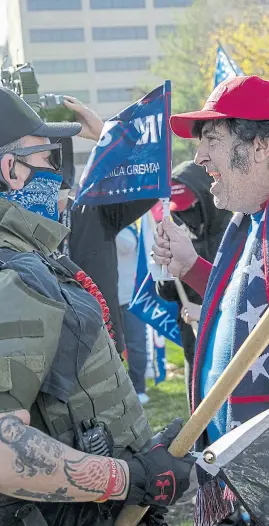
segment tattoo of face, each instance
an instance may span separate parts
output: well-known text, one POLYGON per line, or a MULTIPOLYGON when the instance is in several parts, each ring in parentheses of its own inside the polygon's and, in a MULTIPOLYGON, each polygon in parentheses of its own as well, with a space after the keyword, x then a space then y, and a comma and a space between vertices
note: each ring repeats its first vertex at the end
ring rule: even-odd
POLYGON ((27 491, 28 490, 22 489, 16 490, 16 492, 14 492, 14 496, 19 497, 23 497, 28 498, 32 500, 35 500, 47 502, 71 502, 75 500, 73 497, 66 496, 67 490, 68 492, 67 488, 58 488, 55 492, 51 493, 43 493, 27 491))
POLYGON ((77 461, 65 461, 64 471, 70 484, 78 488, 83 491, 94 494, 96 495, 96 499, 101 500, 102 496, 106 493, 106 489, 110 481, 111 473, 111 460, 113 464, 112 476, 114 479, 114 489, 111 496, 118 497, 124 493, 127 487, 127 481, 125 472, 121 464, 111 459, 86 455, 77 461))
POLYGON ((9 415, 0 419, 0 441, 8 445, 16 454, 15 466, 18 473, 32 477, 38 474, 43 474, 50 475, 57 469, 57 459, 60 459, 62 452, 61 444, 57 442, 53 439, 45 435, 36 429, 25 426, 21 420, 15 416, 9 415))

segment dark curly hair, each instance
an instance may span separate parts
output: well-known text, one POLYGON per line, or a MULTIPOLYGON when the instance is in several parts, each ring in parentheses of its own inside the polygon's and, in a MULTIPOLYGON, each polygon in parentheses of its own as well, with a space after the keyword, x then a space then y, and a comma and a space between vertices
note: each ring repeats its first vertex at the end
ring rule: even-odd
POLYGON ((194 125, 192 131, 193 136, 201 139, 202 135, 202 129, 206 122, 210 122, 212 126, 212 132, 217 127, 224 123, 226 123, 228 129, 231 135, 236 135, 242 142, 251 143, 257 135, 262 139, 269 138, 269 120, 250 120, 235 118, 229 119, 219 119, 208 121, 201 120, 197 120, 194 125))

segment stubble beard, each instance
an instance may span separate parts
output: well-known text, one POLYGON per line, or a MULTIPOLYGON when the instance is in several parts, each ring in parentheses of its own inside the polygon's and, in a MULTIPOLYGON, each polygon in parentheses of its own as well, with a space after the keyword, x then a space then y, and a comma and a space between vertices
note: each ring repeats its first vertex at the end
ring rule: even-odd
POLYGON ((249 152, 247 148, 246 143, 240 142, 234 142, 232 152, 231 151, 230 164, 231 170, 238 170, 243 174, 247 175, 250 171, 251 167, 249 152))
MULTIPOLYGON (((247 185, 247 180, 246 185, 242 184, 242 180, 240 174, 243 176, 247 176, 251 170, 251 164, 249 152, 246 143, 237 140, 233 142, 233 146, 230 157, 230 168, 231 172, 235 172, 231 176, 235 178, 232 187, 228 184, 226 188, 226 202, 224 207, 220 207, 233 212, 242 211, 242 204, 244 210, 244 205, 248 206, 248 196, 246 195, 247 185)), ((251 197, 249 200, 251 201, 251 197)))

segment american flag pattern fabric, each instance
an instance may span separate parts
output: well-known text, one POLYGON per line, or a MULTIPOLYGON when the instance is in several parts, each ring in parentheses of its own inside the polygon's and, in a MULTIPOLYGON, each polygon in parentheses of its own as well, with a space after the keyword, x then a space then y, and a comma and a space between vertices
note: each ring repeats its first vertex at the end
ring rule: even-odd
MULTIPOLYGON (((233 217, 227 229, 216 256, 209 279, 202 309, 197 340, 193 371, 192 394, 192 410, 194 411, 201 402, 201 390, 200 381, 201 371, 210 333, 227 287, 245 246, 251 220, 250 216, 237 213, 233 217)), ((268 306, 269 294, 269 203, 268 200, 263 213, 245 265, 242 269, 241 273, 236 301, 235 322, 232 339, 231 359, 256 325, 268 306)), ((269 345, 248 372, 228 400, 227 431, 269 408, 269 345)), ((227 515, 227 504, 223 501, 220 490, 217 498, 216 489, 221 487, 206 472, 197 468, 199 486, 196 510, 195 525, 211 526, 227 515), (212 499, 217 499, 215 504, 212 508, 212 499), (203 512, 206 508, 206 519, 203 512)), ((195 446, 196 451, 202 451, 208 444, 208 439, 206 432, 201 435, 195 446)))
MULTIPOLYGON (((199 377, 210 332, 212 327, 222 299, 230 279, 243 250, 246 240, 250 223, 250 217, 242 214, 235 214, 230 223, 217 253, 208 284, 202 310, 197 341, 194 365, 192 398, 193 410, 198 406, 201 400, 200 395, 199 377)), ((269 294, 269 230, 268 203, 261 218, 254 242, 248 256, 247 265, 241 270, 240 281, 236 303, 236 321, 232 338, 232 351, 231 356, 233 357, 256 325, 268 306, 269 294)), ((229 426, 234 422, 242 422, 269 408, 269 346, 258 359, 232 394, 229 400, 229 426)))
POLYGON ((219 46, 217 52, 216 65, 214 81, 214 87, 218 86, 222 81, 238 76, 244 75, 243 71, 239 68, 233 60, 229 57, 221 46, 219 46))

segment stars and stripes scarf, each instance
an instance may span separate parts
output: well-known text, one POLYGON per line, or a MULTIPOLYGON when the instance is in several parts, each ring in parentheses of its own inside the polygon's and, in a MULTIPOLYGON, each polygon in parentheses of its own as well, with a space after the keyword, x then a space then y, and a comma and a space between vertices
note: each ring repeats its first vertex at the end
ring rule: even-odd
MULTIPOLYGON (((192 409, 195 410, 201 401, 201 389, 200 382, 201 372, 211 330, 230 279, 243 252, 248 234, 251 218, 238 212, 233 217, 227 229, 216 256, 210 276, 203 304, 199 327, 194 364, 192 390, 192 409)), ((268 201, 249 252, 245 267, 242 271, 236 299, 235 316, 235 322, 232 337, 231 359, 233 357, 259 320, 268 305, 269 297, 269 207, 268 201)), ((269 347, 268 347, 231 395, 228 401, 228 419, 226 432, 261 412, 269 408, 269 347)), ((219 483, 210 479, 205 473, 198 469, 198 478, 200 485, 197 500, 196 524, 206 526, 214 525, 228 514, 231 509, 223 499, 223 495, 219 483)), ((196 446, 197 451, 202 451, 208 444, 208 439, 206 431, 200 438, 196 446)))

